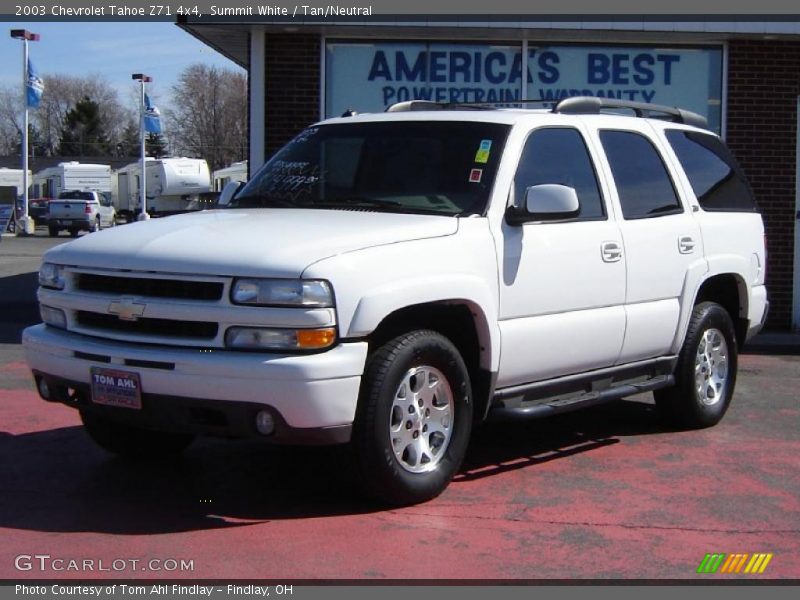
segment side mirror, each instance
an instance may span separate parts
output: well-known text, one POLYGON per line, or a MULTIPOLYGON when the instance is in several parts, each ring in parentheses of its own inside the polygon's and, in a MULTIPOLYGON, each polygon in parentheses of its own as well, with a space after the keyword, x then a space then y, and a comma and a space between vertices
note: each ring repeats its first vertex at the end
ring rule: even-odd
POLYGON ((220 194, 218 202, 218 206, 222 207, 227 206, 245 184, 243 182, 233 181, 229 181, 225 186, 220 194))
POLYGON ((519 224, 529 221, 540 221, 565 219, 577 216, 580 211, 580 207, 576 192, 574 188, 558 184, 542 184, 526 188, 525 208, 510 207, 507 213, 507 219, 510 224, 519 224))

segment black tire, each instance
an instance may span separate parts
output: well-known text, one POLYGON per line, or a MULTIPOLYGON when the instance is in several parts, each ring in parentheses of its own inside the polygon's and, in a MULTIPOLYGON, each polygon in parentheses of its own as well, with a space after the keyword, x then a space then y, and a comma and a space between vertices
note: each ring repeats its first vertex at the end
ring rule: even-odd
POLYGON ((419 503, 436 497, 445 489, 459 468, 466 452, 471 431, 473 406, 469 374, 460 353, 449 340, 435 331, 418 330, 397 337, 386 343, 371 355, 362 382, 353 439, 361 486, 368 495, 386 505, 397 506, 419 503), (406 402, 400 391, 404 380, 416 400, 403 407, 395 406, 396 394, 398 403, 406 402), (394 452, 392 428, 397 422, 396 447, 400 456, 394 452), (428 382, 427 400, 423 399, 421 378, 428 382), (426 451, 417 452, 418 444, 425 444, 426 451), (439 385, 439 375, 443 375, 444 383, 439 385))
POLYGON ((69 232, 71 237, 77 237, 79 234, 79 230, 77 229, 70 229, 69 232))
POLYGON ((59 229, 58 228, 53 226, 49 226, 48 229, 49 233, 49 237, 58 237, 59 233, 59 229))
POLYGON ((94 442, 104 449, 112 453, 126 458, 143 460, 162 458, 178 454, 183 450, 194 440, 194 436, 187 434, 171 433, 147 430, 116 422, 95 413, 81 410, 80 415, 85 429, 94 442))
POLYGON ((89 231, 91 233, 99 231, 101 229, 100 218, 101 217, 97 216, 90 226, 89 231))
POLYGON ((660 413, 671 425, 687 429, 698 429, 715 425, 722 419, 730 404, 735 387, 738 363, 738 348, 733 324, 730 315, 721 305, 713 302, 703 302, 694 307, 687 332, 675 372, 675 386, 654 392, 655 402, 660 413), (721 360, 719 352, 723 348, 727 357, 725 361, 721 360), (723 384, 714 383, 724 373, 723 384), (703 349, 711 348, 711 358, 703 349), (715 345, 720 337, 725 344, 715 345), (700 378, 696 378, 696 371, 700 378))

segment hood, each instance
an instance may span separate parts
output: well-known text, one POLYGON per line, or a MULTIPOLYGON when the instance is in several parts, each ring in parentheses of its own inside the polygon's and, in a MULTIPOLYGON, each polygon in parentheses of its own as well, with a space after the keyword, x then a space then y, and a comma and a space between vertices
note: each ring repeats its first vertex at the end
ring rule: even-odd
POLYGON ((69 243, 53 248, 45 254, 45 261, 74 266, 194 274, 273 277, 299 277, 306 267, 319 260, 355 250, 406 241, 451 235, 458 230, 458 219, 453 217, 344 210, 286 209, 229 209, 186 214, 133 223, 89 234, 69 243))

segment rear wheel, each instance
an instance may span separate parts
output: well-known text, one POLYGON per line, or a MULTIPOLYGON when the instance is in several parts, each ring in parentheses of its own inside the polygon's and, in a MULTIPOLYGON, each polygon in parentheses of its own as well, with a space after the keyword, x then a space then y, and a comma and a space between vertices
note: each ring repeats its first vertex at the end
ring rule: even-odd
POLYGON ((77 237, 79 233, 79 230, 77 229, 70 229, 69 232, 71 237, 77 237))
POLYGON ((99 214, 91 224, 89 229, 89 233, 99 231, 101 228, 100 219, 99 214))
POLYGON ((466 452, 472 423, 472 402, 469 375, 463 360, 455 346, 445 337, 434 331, 418 330, 395 338, 382 346, 370 358, 363 381, 354 438, 361 483, 369 495, 388 505, 407 505, 429 500, 442 492, 456 473, 466 452))
POLYGON ((732 321, 727 311, 715 302, 703 302, 694 308, 675 372, 676 383, 673 387, 656 391, 654 395, 658 409, 671 424, 686 428, 700 428, 712 426, 720 421, 729 407, 735 386, 738 362, 737 344, 732 321))
POLYGON ((123 457, 137 459, 149 459, 163 457, 178 454, 188 446, 193 440, 194 436, 187 434, 180 434, 146 430, 110 420, 103 416, 82 410, 80 416, 86 430, 92 440, 105 450, 123 457))
POLYGON ((53 226, 49 226, 48 228, 49 236, 52 237, 58 237, 59 233, 59 229, 58 228, 53 226))

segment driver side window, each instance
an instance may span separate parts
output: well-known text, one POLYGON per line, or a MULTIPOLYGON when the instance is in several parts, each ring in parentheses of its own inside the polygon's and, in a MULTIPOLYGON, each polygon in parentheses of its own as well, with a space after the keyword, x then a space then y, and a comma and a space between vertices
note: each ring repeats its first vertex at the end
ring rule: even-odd
POLYGON ((517 206, 523 205, 527 187, 543 184, 558 184, 575 188, 581 210, 575 220, 588 220, 605 219, 606 215, 594 168, 583 138, 577 130, 572 128, 556 127, 536 130, 527 139, 516 173, 514 183, 514 198, 517 206))

